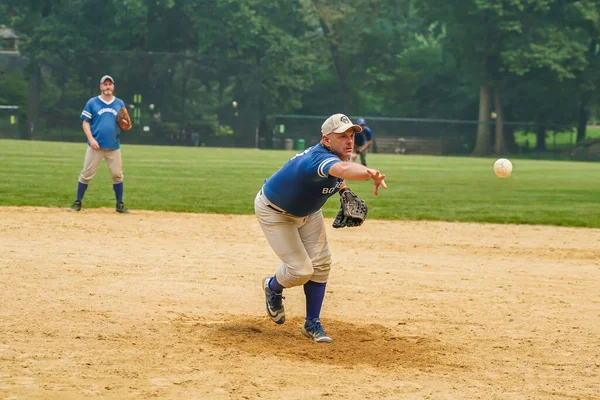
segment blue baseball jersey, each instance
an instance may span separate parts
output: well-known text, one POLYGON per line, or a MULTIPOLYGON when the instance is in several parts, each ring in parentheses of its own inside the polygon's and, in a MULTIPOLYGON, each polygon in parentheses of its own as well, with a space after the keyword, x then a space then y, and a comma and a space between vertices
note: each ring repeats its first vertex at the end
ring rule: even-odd
POLYGON ((367 126, 364 126, 362 132, 358 133, 355 134, 354 138, 355 146, 357 147, 362 146, 368 141, 372 140, 372 133, 371 129, 367 126))
POLYGON ((331 167, 342 160, 319 143, 297 154, 267 180, 263 188, 263 193, 270 202, 292 215, 300 217, 306 216, 319 210, 332 195, 338 192, 344 181, 343 179, 328 175, 331 167))
POLYGON ((125 106, 124 102, 120 99, 115 97, 108 103, 103 100, 99 95, 88 100, 80 117, 82 120, 90 122, 92 135, 99 145, 101 149, 120 149, 120 129, 116 122, 117 115, 121 108, 125 106))

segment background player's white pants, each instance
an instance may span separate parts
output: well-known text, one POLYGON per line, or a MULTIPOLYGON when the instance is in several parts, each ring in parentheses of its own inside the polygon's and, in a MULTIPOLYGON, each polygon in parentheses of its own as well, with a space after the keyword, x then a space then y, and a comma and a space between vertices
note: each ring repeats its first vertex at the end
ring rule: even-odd
POLYGON ((113 183, 116 184, 123 182, 122 163, 121 153, 120 149, 115 150, 111 149, 103 149, 95 150, 88 146, 84 161, 84 166, 79 178, 79 182, 86 184, 88 184, 95 175, 102 159, 105 159, 111 174, 113 183))
POLYGON ((324 218, 321 210, 305 217, 295 217, 278 212, 268 207, 269 201, 260 191, 255 199, 255 214, 268 242, 283 263, 277 268, 275 275, 279 283, 286 288, 305 284, 309 280, 320 283, 327 283, 331 262, 331 256, 327 240, 324 218))

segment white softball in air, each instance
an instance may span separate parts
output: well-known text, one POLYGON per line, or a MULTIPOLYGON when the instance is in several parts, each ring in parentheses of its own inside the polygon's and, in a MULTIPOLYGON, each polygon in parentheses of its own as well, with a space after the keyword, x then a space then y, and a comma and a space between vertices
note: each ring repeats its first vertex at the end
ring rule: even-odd
POLYGON ((505 158, 500 158, 494 163, 493 170, 496 176, 503 178, 509 177, 512 173, 513 166, 512 165, 511 161, 505 158))

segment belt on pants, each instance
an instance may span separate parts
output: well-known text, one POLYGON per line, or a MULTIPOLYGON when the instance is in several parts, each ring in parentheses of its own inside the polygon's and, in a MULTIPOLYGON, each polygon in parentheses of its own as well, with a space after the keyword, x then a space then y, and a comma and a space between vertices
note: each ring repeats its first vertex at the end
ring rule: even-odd
POLYGON ((267 204, 267 208, 268 207, 273 210, 281 214, 284 214, 284 212, 280 210, 276 209, 276 208, 269 204, 267 204))
MULTIPOLYGON (((288 213, 281 209, 279 209, 270 204, 267 198, 267 207, 268 207, 276 212, 280 214, 288 214, 288 213)), ((262 189, 261 189, 259 194, 265 197, 266 200, 266 196, 264 196, 263 191, 262 189)))

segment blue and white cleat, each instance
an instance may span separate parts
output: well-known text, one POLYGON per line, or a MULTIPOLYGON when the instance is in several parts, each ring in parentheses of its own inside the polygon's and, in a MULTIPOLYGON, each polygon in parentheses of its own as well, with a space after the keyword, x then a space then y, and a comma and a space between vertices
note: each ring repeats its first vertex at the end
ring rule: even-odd
POLYGON ((332 343, 333 339, 328 336, 324 331, 324 330, 319 318, 317 318, 310 320, 306 320, 301 330, 303 335, 313 340, 318 343, 332 343))
POLYGON ((277 324, 283 324, 285 321, 285 313, 283 303, 284 298, 282 294, 277 294, 269 287, 269 283, 272 277, 266 277, 263 282, 263 287, 265 294, 266 306, 267 312, 270 318, 277 324))

